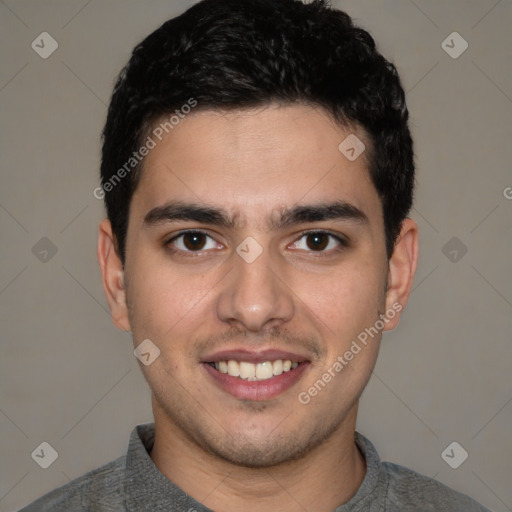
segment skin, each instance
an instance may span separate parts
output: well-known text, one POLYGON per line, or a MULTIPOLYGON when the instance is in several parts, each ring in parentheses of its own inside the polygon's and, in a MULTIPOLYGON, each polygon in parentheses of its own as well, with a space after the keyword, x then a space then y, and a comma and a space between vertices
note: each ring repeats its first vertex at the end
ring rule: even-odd
MULTIPOLYGON (((350 132, 365 140, 361 130, 341 129, 324 111, 306 106, 270 106, 260 109, 223 113, 206 111, 189 114, 145 159, 141 180, 131 202, 125 265, 120 261, 108 219, 100 224, 98 252, 104 287, 114 323, 121 329, 132 331, 135 347, 148 337, 162 352, 150 366, 140 365, 152 391, 156 435, 151 457, 161 472, 191 496, 218 512, 241 510, 330 511, 352 498, 365 476, 365 462, 354 441, 358 401, 374 367, 380 345, 380 332, 305 406, 298 401, 298 394, 308 390, 350 347, 353 340, 395 304, 406 306, 417 262, 418 239, 416 223, 405 219, 391 259, 386 258, 382 206, 369 176, 364 153, 351 163, 337 148, 350 132), (309 365, 293 387, 269 400, 240 400, 217 387, 200 362, 207 352, 241 348, 257 351, 273 348, 306 354, 309 365), (232 225, 211 224, 194 220, 179 220, 145 223, 146 214, 158 206, 178 202, 220 209, 233 218, 232 225), (346 202, 364 213, 366 219, 340 218, 279 224, 284 211, 299 207, 339 202, 346 202), (249 264, 235 250, 247 236, 256 239, 263 252, 249 264), (186 252, 188 238, 175 238, 190 228, 207 232, 202 250, 186 252), (346 240, 346 247, 329 236, 314 237, 320 229, 346 240)), ((399 321, 399 312, 385 324, 385 330, 393 329, 399 321)))

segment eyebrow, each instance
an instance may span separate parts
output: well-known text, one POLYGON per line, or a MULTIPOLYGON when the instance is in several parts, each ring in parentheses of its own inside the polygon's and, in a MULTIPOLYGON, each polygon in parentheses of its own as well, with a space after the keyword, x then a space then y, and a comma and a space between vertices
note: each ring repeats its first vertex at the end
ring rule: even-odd
POLYGON ((341 201, 331 203, 324 203, 311 205, 297 206, 283 211, 278 221, 272 223, 272 228, 283 228, 302 223, 310 223, 328 220, 345 220, 360 223, 368 223, 368 217, 362 210, 349 203, 341 201))
POLYGON ((206 224, 216 225, 221 227, 230 228, 234 227, 235 223, 234 218, 221 209, 189 203, 179 203, 168 203, 164 205, 156 207, 149 211, 145 216, 143 224, 148 227, 154 225, 161 224, 166 222, 183 221, 193 221, 206 224))
MULTIPOLYGON (((315 204, 309 205, 298 205, 291 208, 284 208, 279 213, 279 217, 269 222, 271 229, 280 229, 303 223, 311 223, 329 220, 342 220, 360 223, 368 223, 368 217, 362 210, 349 203, 341 201, 315 204)), ((191 203, 174 202, 153 208, 145 216, 143 224, 147 227, 168 222, 183 221, 191 221, 226 228, 233 228, 237 225, 236 217, 220 208, 212 207, 191 203)))

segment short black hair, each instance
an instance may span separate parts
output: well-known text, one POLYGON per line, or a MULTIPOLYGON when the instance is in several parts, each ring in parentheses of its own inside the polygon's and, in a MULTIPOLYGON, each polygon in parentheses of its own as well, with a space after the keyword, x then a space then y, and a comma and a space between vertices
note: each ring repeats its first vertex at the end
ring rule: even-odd
POLYGON ((377 51, 375 42, 368 32, 355 26, 347 14, 330 6, 327 0, 316 0, 306 4, 299 0, 202 0, 178 17, 170 19, 136 46, 128 63, 117 78, 102 137, 101 188, 121 259, 125 261, 125 247, 131 198, 137 186, 143 165, 141 153, 151 129, 164 116, 170 116, 164 127, 168 133, 175 121, 191 110, 222 110, 252 108, 273 104, 302 104, 323 107, 341 126, 364 129, 369 174, 382 202, 387 255, 391 256, 400 228, 412 205, 414 184, 414 156, 404 92, 396 68, 377 51))

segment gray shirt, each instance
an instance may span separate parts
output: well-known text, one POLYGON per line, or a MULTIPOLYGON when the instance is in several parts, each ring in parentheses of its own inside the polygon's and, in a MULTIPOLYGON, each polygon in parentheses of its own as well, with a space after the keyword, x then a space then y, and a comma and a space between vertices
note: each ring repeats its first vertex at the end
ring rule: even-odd
MULTIPOLYGON (((188 495, 164 476, 156 467, 149 456, 154 440, 154 424, 138 425, 132 432, 127 454, 51 492, 24 508, 19 512, 136 512, 140 511, 161 512, 212 512, 188 495)), ((366 460, 367 470, 365 477, 356 494, 345 504, 337 508, 334 512, 375 512, 408 511, 425 512, 490 512, 467 496, 453 490, 437 481, 395 464, 380 461, 377 451, 368 439, 356 431, 355 440, 366 460)))

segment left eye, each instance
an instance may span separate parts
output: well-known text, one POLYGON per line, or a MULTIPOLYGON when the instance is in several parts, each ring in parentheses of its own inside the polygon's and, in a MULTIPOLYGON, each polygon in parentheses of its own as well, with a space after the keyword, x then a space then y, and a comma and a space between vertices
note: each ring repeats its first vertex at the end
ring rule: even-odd
POLYGON ((173 245, 177 249, 188 252, 212 249, 216 248, 218 245, 216 241, 212 237, 202 232, 186 232, 174 237, 169 243, 173 245))
POLYGON ((340 238, 328 233, 322 232, 312 232, 304 234, 304 235, 292 245, 292 249, 308 250, 306 251, 325 252, 343 245, 343 241, 340 238))

